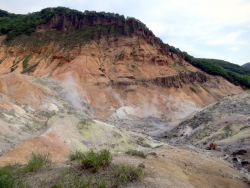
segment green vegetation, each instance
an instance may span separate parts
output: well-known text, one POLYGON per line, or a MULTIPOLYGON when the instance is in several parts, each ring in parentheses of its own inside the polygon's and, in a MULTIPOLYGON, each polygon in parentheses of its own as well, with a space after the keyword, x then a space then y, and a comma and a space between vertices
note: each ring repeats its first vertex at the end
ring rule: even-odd
POLYGON ((99 70, 103 72, 105 72, 105 69, 100 67, 99 70))
POLYGON ((1 59, 0 60, 0 64, 8 57, 6 56, 5 56, 1 59))
POLYGON ((16 71, 14 70, 18 67, 17 66, 15 67, 11 67, 11 71, 10 72, 16 71))
POLYGON ((243 65, 242 66, 242 67, 249 68, 250 70, 250 62, 246 63, 243 65))
POLYGON ((85 154, 82 152, 78 150, 77 149, 74 153, 70 153, 69 155, 69 159, 72 161, 77 160, 82 160, 80 159, 84 158, 85 154))
POLYGON ((23 65, 23 69, 26 69, 28 66, 28 62, 32 56, 32 54, 31 54, 27 56, 26 56, 23 61, 22 63, 23 65))
MULTIPOLYGON (((80 27, 77 22, 77 20, 84 20, 88 25, 92 25, 98 18, 114 18, 120 20, 121 22, 125 22, 125 19, 123 15, 116 14, 112 13, 99 12, 93 11, 88 11, 82 12, 64 7, 58 7, 54 8, 45 8, 38 12, 30 13, 22 15, 20 14, 14 14, 0 9, 0 35, 7 35, 7 40, 10 40, 17 36, 25 34, 25 35, 29 35, 36 31, 37 26, 47 23, 50 19, 56 15, 60 16, 64 16, 70 18, 72 18, 74 23, 75 23, 74 27, 80 27)), ((103 31, 113 30, 115 36, 121 32, 125 32, 122 27, 116 28, 116 24, 105 27, 104 25, 103 31)), ((68 25, 64 23, 61 23, 56 26, 56 29, 60 30, 64 30, 68 25)), ((145 25, 142 22, 141 25, 145 25)))
POLYGON ((250 69, 246 69, 246 68, 239 65, 228 62, 223 60, 211 59, 200 58, 198 59, 203 60, 211 62, 218 65, 227 70, 237 73, 241 75, 246 75, 250 76, 250 69))
POLYGON ((37 171, 38 170, 42 168, 43 166, 48 165, 50 164, 49 155, 50 154, 47 154, 45 155, 32 153, 31 156, 30 160, 28 161, 27 166, 26 164, 22 170, 24 173, 37 171))
POLYGON ((13 165, 9 165, 2 167, 0 167, 0 188, 23 188, 28 187, 25 182, 23 178, 24 174, 28 172, 32 172, 36 171, 40 169, 44 166, 48 164, 50 164, 50 162, 48 158, 49 155, 45 155, 37 154, 32 153, 31 157, 27 164, 24 166, 19 165, 17 164, 13 165))
POLYGON ((246 75, 241 75, 237 73, 230 70, 227 70, 222 67, 219 65, 212 62, 208 60, 198 59, 191 56, 185 52, 182 52, 182 55, 184 55, 184 59, 194 66, 208 73, 208 74, 221 76, 228 80, 230 82, 236 85, 240 85, 246 87, 246 88, 250 88, 250 76, 246 75))
POLYGON ((197 93, 197 92, 193 87, 189 87, 191 88, 189 89, 195 93, 197 93))
POLYGON ((228 80, 230 82, 236 85, 240 85, 246 87, 246 88, 250 88, 250 78, 249 71, 244 68, 239 68, 239 66, 234 64, 220 60, 208 59, 203 59, 195 58, 187 53, 188 52, 183 52, 179 49, 174 47, 167 44, 166 45, 170 52, 183 56, 185 60, 194 66, 208 73, 208 74, 221 76, 228 80))
POLYGON ((142 158, 146 158, 147 156, 147 154, 143 153, 145 152, 134 150, 128 150, 126 153, 126 154, 134 156, 137 156, 142 158))
MULTIPOLYGON (((78 151, 69 155, 70 160, 77 160, 81 161, 81 167, 84 169, 91 169, 91 173, 92 172, 96 173, 98 170, 105 169, 111 178, 111 182, 108 183, 106 179, 98 183, 102 187, 106 187, 107 184, 112 184, 118 186, 116 185, 126 184, 129 182, 140 179, 140 178, 142 174, 142 168, 138 167, 137 168, 127 165, 114 165, 110 166, 111 161, 112 157, 109 151, 107 150, 102 150, 98 153, 93 152, 93 150, 89 150, 91 151, 85 153, 78 151)), ((144 153, 130 150, 129 154, 133 153, 140 156, 147 157, 144 153)))
POLYGON ((179 66, 183 66, 183 64, 182 60, 180 60, 175 63, 178 63, 179 66))
POLYGON ((0 188, 5 188, 24 187, 23 181, 21 179, 17 179, 17 177, 19 173, 19 166, 17 165, 6 165, 8 166, 0 167, 0 188))
POLYGON ((105 149, 103 151, 102 149, 99 153, 95 153, 93 150, 87 151, 89 152, 84 153, 80 151, 76 151, 75 153, 71 153, 69 156, 70 160, 80 160, 82 163, 82 168, 90 170, 93 172, 97 172, 98 170, 107 168, 111 162, 112 161, 112 157, 109 151, 105 149))
POLYGON ((140 179, 140 178, 142 174, 142 168, 138 167, 137 168, 127 165, 116 165, 112 168, 114 168, 113 172, 113 176, 115 181, 115 185, 123 184, 127 184, 128 182, 132 182, 132 181, 140 179))
POLYGON ((58 166, 47 168, 40 169, 50 163, 48 159, 48 155, 34 154, 33 152, 27 165, 22 166, 17 164, 0 167, 0 188, 17 188, 40 187, 48 187, 59 188, 63 187, 82 188, 97 188, 116 187, 123 186, 130 182, 135 181, 140 179, 143 173, 143 168, 120 164, 111 164, 112 157, 110 152, 107 150, 102 150, 96 153, 91 150, 85 153, 78 151, 74 152, 69 155, 69 159, 72 161, 70 167, 66 167, 58 166))
POLYGON ((96 153, 92 150, 88 151, 90 152, 84 153, 80 153, 78 150, 76 153, 71 155, 71 159, 73 158, 80 159, 82 163, 82 168, 91 170, 93 172, 97 172, 98 170, 107 168, 110 164, 112 160, 112 157, 109 151, 107 150, 102 150, 98 153, 96 153))
POLYGON ((95 122, 91 119, 82 119, 77 125, 78 128, 81 129, 85 129, 85 128, 90 126, 95 122))
MULTIPOLYGON (((21 72, 22 74, 30 71, 37 66, 40 62, 35 63, 34 65, 27 67, 21 72)), ((17 68, 17 67, 16 66, 16 68, 17 68)))

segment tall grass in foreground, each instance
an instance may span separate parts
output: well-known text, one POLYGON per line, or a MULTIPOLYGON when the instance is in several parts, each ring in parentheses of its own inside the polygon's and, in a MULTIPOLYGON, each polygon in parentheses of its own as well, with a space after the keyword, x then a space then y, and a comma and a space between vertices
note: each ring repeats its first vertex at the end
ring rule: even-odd
POLYGON ((32 153, 31 156, 30 160, 28 161, 27 166, 26 164, 22 170, 24 173, 30 172, 33 172, 41 168, 46 165, 50 165, 49 154, 44 154, 46 155, 32 153))
POLYGON ((112 158, 111 154, 108 150, 104 149, 97 153, 96 153, 92 150, 91 150, 88 152, 84 153, 77 151, 69 156, 71 160, 81 160, 82 166, 82 168, 91 170, 92 172, 96 172, 100 169, 104 169, 108 167, 110 164, 112 160, 112 158))
POLYGON ((143 158, 146 158, 147 156, 147 154, 143 153, 145 152, 134 150, 129 150, 126 152, 125 153, 129 155, 136 156, 143 158))
POLYGON ((139 180, 142 176, 143 170, 140 166, 136 167, 123 164, 111 164, 112 156, 108 150, 102 150, 99 152, 95 152, 91 150, 85 153, 78 151, 69 155, 69 160, 75 160, 76 163, 72 163, 70 167, 62 166, 48 169, 44 167, 51 164, 49 158, 49 154, 45 155, 37 154, 32 153, 30 158, 27 164, 22 166, 17 164, 0 167, 0 188, 28 188, 32 187, 69 188, 95 188, 118 187, 123 186, 133 181, 139 180))

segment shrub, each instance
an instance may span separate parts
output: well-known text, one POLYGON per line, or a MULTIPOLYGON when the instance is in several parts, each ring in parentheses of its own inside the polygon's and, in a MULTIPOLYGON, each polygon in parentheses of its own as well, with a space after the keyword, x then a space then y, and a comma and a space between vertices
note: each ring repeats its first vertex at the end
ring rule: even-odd
POLYGON ((76 176, 76 177, 73 178, 71 182, 69 182, 69 187, 73 187, 86 188, 91 188, 91 181, 92 181, 91 179, 85 180, 81 177, 76 176))
POLYGON ((32 54, 31 54, 27 56, 26 56, 23 61, 23 70, 25 70, 28 66, 28 62, 32 56, 32 54))
POLYGON ((147 156, 148 155, 142 152, 143 151, 132 150, 128 150, 126 153, 126 154, 134 156, 137 156, 142 158, 146 158, 147 156))
POLYGON ((135 180, 139 180, 142 175, 142 173, 143 169, 139 167, 136 168, 132 166, 126 165, 115 165, 113 171, 113 177, 116 185, 122 184, 126 184, 135 180))
POLYGON ((19 171, 19 165, 15 164, 17 165, 9 165, 2 167, 0 167, 0 188, 10 188, 17 187, 22 188, 20 187, 25 187, 24 185, 24 181, 21 179, 17 178, 19 171))
POLYGON ((49 154, 47 154, 45 155, 32 153, 30 160, 29 160, 27 165, 24 166, 23 171, 23 172, 27 173, 28 172, 32 172, 37 170, 50 163, 49 156, 49 154))
POLYGON ((76 151, 74 152, 76 153, 71 153, 69 154, 69 158, 71 161, 78 160, 82 160, 84 158, 85 154, 82 152, 78 150, 76 151))
POLYGON ((193 87, 189 87, 191 88, 189 89, 195 93, 197 93, 197 92, 193 87))
POLYGON ((0 169, 0 188, 4 188, 13 187, 15 182, 15 180, 13 176, 12 175, 14 170, 14 166, 10 165, 2 167, 0 169))
POLYGON ((105 149, 103 150, 102 150, 98 153, 96 153, 92 150, 84 154, 77 155, 80 156, 82 164, 82 167, 85 169, 89 169, 93 172, 97 172, 99 169, 108 167, 110 164, 112 160, 111 152, 105 149))

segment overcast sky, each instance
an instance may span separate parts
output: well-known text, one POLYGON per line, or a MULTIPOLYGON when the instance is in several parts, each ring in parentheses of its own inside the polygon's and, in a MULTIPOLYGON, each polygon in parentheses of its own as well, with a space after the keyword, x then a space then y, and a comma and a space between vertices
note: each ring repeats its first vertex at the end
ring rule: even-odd
POLYGON ((44 8, 62 6, 82 11, 89 10, 112 12, 122 14, 125 16, 135 17, 145 23, 149 29, 153 31, 156 36, 160 38, 165 42, 187 52, 195 57, 220 59, 241 65, 250 61, 250 0, 45 0, 41 1, 29 0, 0 0, 0 9, 7 10, 8 12, 25 14, 29 12, 39 11, 44 8))

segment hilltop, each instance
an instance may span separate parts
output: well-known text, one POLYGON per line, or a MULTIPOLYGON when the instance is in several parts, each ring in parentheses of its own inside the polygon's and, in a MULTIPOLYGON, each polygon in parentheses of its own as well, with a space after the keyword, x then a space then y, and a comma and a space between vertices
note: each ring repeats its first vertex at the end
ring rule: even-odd
POLYGON ((247 64, 242 65, 243 67, 250 68, 250 63, 245 63, 247 64))

